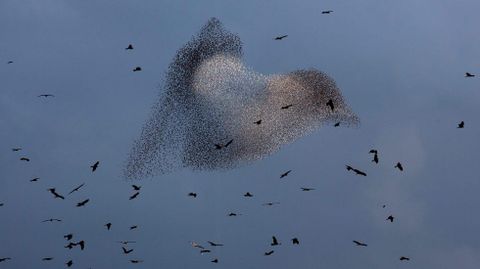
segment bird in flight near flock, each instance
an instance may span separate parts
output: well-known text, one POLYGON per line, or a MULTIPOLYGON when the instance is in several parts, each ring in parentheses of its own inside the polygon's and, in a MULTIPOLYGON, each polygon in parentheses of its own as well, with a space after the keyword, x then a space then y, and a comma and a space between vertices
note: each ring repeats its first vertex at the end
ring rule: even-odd
POLYGON ((458 124, 457 128, 464 128, 464 123, 465 125, 464 121, 462 121, 458 124))
POLYGON ((280 178, 283 178, 289 175, 289 172, 290 174, 292 170, 289 170, 285 172, 280 175, 280 178))
POLYGON ((475 77, 475 75, 468 72, 466 72, 465 75, 465 77, 469 78, 474 77, 475 77))
POLYGON ((368 245, 359 241, 353 240, 353 241, 357 246, 361 246, 365 247, 368 246, 368 245))
POLYGON ((348 165, 346 165, 346 169, 349 171, 351 170, 355 172, 356 175, 366 176, 368 175, 364 172, 358 169, 352 167, 348 165))
POLYGON ((61 195, 57 193, 55 188, 49 188, 48 191, 54 195, 54 199, 55 198, 65 199, 64 196, 61 195))
POLYGON ((133 50, 133 46, 134 45, 130 44, 124 49, 127 50, 133 50))
POLYGON ((99 161, 97 161, 92 165, 90 166, 92 170, 92 172, 96 171, 96 169, 97 169, 99 165, 99 161))
POLYGON ((283 36, 278 36, 273 39, 275 40, 281 40, 289 36, 287 35, 281 35, 283 36))

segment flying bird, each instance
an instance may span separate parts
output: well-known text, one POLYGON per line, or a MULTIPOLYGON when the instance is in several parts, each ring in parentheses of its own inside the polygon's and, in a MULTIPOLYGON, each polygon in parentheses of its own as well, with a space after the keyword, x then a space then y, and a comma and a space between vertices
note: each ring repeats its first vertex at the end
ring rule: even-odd
POLYGON ((465 77, 475 77, 475 75, 468 72, 466 72, 465 75, 465 77))
POLYGON ((242 215, 237 213, 232 212, 228 214, 228 216, 233 217, 233 216, 237 216, 242 215))
POLYGON ((376 154, 375 152, 372 162, 374 162, 378 164, 379 160, 377 152, 376 154))
POLYGON ((196 198, 197 197, 197 193, 191 192, 188 194, 188 196, 196 198))
POLYGON ((108 222, 110 223, 108 223, 104 225, 107 229, 108 230, 110 230, 112 225, 112 223, 108 222))
POLYGON ((249 192, 248 192, 244 194, 244 197, 253 197, 253 195, 249 192))
POLYGON ((8 260, 12 260, 11 259, 10 257, 3 257, 5 258, 0 258, 0 262, 4 262, 8 260))
POLYGON ((292 240, 292 244, 295 245, 299 245, 300 244, 298 238, 293 238, 292 240))
POLYGON ((396 162, 398 163, 393 167, 399 169, 401 171, 403 171, 403 167, 401 163, 400 162, 396 162))
POLYGON ((72 242, 69 243, 69 244, 64 247, 70 249, 72 249, 75 245, 76 247, 76 244, 72 242))
POLYGON ((8 61, 7 64, 12 64, 14 62, 12 61, 8 61))
POLYGON ((71 260, 70 260, 66 263, 67 267, 71 267, 73 265, 73 261, 71 260))
POLYGON ((293 104, 289 104, 289 105, 282 106, 281 109, 287 109, 293 106, 293 104))
POLYGON ((190 242, 190 243, 192 247, 202 249, 203 249, 205 248, 201 245, 193 241, 190 242))
POLYGON ((464 121, 462 121, 458 124, 457 128, 464 128, 464 121))
POLYGON ((68 234, 63 236, 65 237, 64 238, 69 241, 73 238, 73 234, 68 234))
POLYGON ((80 246, 81 250, 84 250, 85 246, 85 242, 86 241, 82 240, 76 243, 75 244, 80 246))
POLYGON ((289 174, 292 170, 289 170, 280 175, 280 179, 281 178, 288 176, 289 174))
POLYGON ((355 172, 357 176, 358 175, 366 176, 368 175, 364 172, 360 170, 354 168, 348 165, 346 165, 346 169, 349 171, 351 170, 355 172))
POLYGON ((321 12, 323 13, 321 14, 329 14, 333 13, 333 10, 326 10, 321 12))
POLYGON ((270 250, 272 251, 265 252, 264 255, 265 256, 269 256, 273 254, 274 252, 274 250, 270 250))
POLYGON ((54 195, 54 199, 55 198, 65 199, 63 198, 65 197, 57 193, 55 188, 49 188, 48 191, 52 193, 54 195))
POLYGON ((12 148, 12 151, 17 152, 23 149, 21 148, 12 148))
POLYGON ((272 241, 271 246, 275 246, 280 245, 280 244, 274 235, 273 237, 272 235, 272 241))
POLYGON ((258 121, 253 122, 258 125, 260 125, 262 122, 262 120, 258 120, 258 121))
POLYGON ((61 222, 63 220, 59 219, 55 219, 51 218, 52 219, 48 219, 41 222, 43 223, 44 222, 55 222, 53 221, 57 222, 61 222))
POLYGON ((141 188, 141 186, 133 185, 131 185, 132 187, 135 191, 139 191, 141 188))
POLYGON ((218 259, 215 259, 210 262, 214 263, 218 263, 218 259))
POLYGON ((279 202, 268 202, 261 205, 268 206, 272 206, 276 204, 279 204, 279 202))
POLYGON ((141 263, 144 261, 142 260, 130 260, 130 262, 134 264, 141 263))
POLYGON ((200 254, 209 253, 212 251, 208 249, 202 249, 201 251, 200 249, 200 254))
POLYGON ((38 97, 42 97, 46 98, 51 97, 56 97, 52 94, 43 94, 36 96, 38 97))
POLYGON ((53 257, 46 257, 42 258, 42 261, 50 261, 54 259, 53 257))
POLYGON ((394 220, 394 216, 393 215, 389 215, 391 216, 388 216, 386 220, 390 221, 391 222, 395 221, 394 220))
POLYGON ((211 246, 217 247, 218 246, 224 246, 224 245, 219 243, 215 243, 211 241, 207 241, 210 245, 211 246))
POLYGON ((20 160, 23 161, 30 162, 30 159, 25 157, 21 157, 20 160))
POLYGON ((97 169, 99 165, 99 161, 97 161, 92 165, 90 166, 92 170, 93 173, 96 169, 97 169))
POLYGON ((82 207, 86 205, 89 201, 89 199, 87 199, 78 203, 77 204, 76 206, 78 207, 82 207))
POLYGON ((233 139, 232 139, 225 144, 226 145, 219 144, 215 144, 215 147, 217 150, 228 147, 233 141, 233 139))
POLYGON ((82 183, 82 184, 75 188, 71 191, 67 194, 69 195, 77 191, 85 185, 85 183, 82 183))
POLYGON ((301 190, 304 191, 311 191, 316 189, 314 188, 306 188, 302 187, 301 190))
POLYGON ((129 229, 132 230, 136 229, 139 227, 136 225, 131 226, 129 229))
POLYGON ((134 45, 130 44, 127 46, 128 47, 124 49, 126 50, 133 50, 133 46, 134 45))
POLYGON ((141 192, 138 192, 134 193, 131 197, 130 195, 129 200, 132 200, 136 198, 140 193, 141 192))
POLYGON ((364 243, 354 240, 352 241, 358 246, 367 247, 368 245, 364 243))
POLYGON ((332 111, 334 111, 334 107, 333 100, 331 99, 325 104, 330 107, 332 111))
POLYGON ((334 124, 334 127, 339 127, 340 126, 340 122, 338 122, 334 124))
POLYGON ((400 259, 400 261, 409 261, 410 259, 410 258, 403 256, 401 256, 400 259))
POLYGON ((275 40, 281 40, 289 36, 287 35, 281 35, 283 36, 278 36, 273 39, 275 40))
POLYGON ((138 66, 134 68, 133 71, 134 72, 142 71, 142 68, 138 66))
POLYGON ((124 254, 128 254, 132 252, 134 249, 127 250, 125 247, 122 247, 123 252, 124 254))
POLYGON ((31 178, 30 182, 36 182, 39 181, 37 180, 41 178, 37 177, 32 179, 31 178))

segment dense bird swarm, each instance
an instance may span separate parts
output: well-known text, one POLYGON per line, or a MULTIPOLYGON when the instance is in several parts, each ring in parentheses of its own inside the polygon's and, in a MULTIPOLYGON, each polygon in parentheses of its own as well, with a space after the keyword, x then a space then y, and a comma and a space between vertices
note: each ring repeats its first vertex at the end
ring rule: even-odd
POLYGON ((225 30, 219 20, 213 18, 202 28, 199 34, 178 51, 167 72, 165 87, 159 100, 154 106, 150 118, 144 126, 139 139, 135 141, 125 167, 125 177, 130 178, 139 178, 166 173, 181 167, 189 167, 196 170, 205 169, 209 170, 230 168, 245 162, 259 159, 277 150, 283 145, 289 143, 322 125, 340 122, 346 126, 357 124, 358 120, 345 103, 333 79, 318 70, 298 70, 287 74, 275 75, 264 75, 247 68, 242 61, 242 44, 238 36, 225 30), (333 107, 326 104, 333 101, 333 107))

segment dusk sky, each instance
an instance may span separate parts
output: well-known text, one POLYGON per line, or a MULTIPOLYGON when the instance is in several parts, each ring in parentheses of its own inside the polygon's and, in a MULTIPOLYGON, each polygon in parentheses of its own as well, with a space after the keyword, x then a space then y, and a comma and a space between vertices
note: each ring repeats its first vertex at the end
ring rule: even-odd
POLYGON ((366 268, 480 269, 479 196, 480 124, 480 1, 460 0, 270 1, 217 1, 37 0, 0 0, 0 205, 0 258, 13 258, 0 264, 0 268, 66 268, 65 262, 73 259, 73 268, 366 268), (317 68, 334 78, 346 101, 362 122, 355 128, 323 126, 266 157, 233 169, 213 171, 193 171, 187 168, 167 174, 131 181, 124 178, 122 172, 129 153, 163 90, 167 69, 178 49, 191 39, 212 16, 218 18, 227 30, 238 35, 243 43, 243 60, 251 69, 263 74, 283 74, 299 69, 317 68), (68 243, 62 235, 74 233, 73 241, 86 240, 85 250, 64 248, 68 243), (211 253, 201 255, 191 240, 208 247, 207 241, 223 243, 223 247, 210 247, 211 253), (132 253, 123 255, 120 240, 135 240, 132 253), (347 164, 364 170, 369 176, 362 177, 344 169, 347 164), (131 201, 132 184, 143 186, 138 197, 131 201), (379 164, 373 163, 370 148, 379 150, 379 164), (55 188, 66 200, 54 199, 48 188, 55 188), (282 244, 274 247, 270 246, 272 236, 276 236, 282 244), (93 174, 89 166, 100 160, 99 168, 93 174), (76 208, 76 203, 90 198, 87 206, 76 208), (351 240, 363 241, 368 247, 356 247, 351 240), (85 187, 70 195, 70 190, 83 183, 85 187), (51 218, 63 219, 60 223, 41 222, 51 218), (393 168, 397 162, 403 163, 404 172, 393 168), (286 178, 278 178, 286 170, 293 170, 286 178), (280 35, 289 35, 279 42, 272 39, 280 35), (393 224, 385 220, 390 214, 395 217, 393 224), (291 245, 294 237, 300 239, 300 245, 291 245), (261 205, 267 202, 280 202, 270 207, 261 205), (309 192, 301 192, 301 187, 315 188, 309 192), (110 232, 103 225, 109 222, 113 223, 110 232), (466 79, 465 71, 478 76, 466 79), (190 192, 198 193, 198 198, 187 197, 190 192), (263 256, 268 250, 276 250, 271 256, 263 256), (410 261, 399 261, 400 256, 410 257, 410 261), (241 213, 236 217, 227 217, 230 212, 241 213), (143 260, 138 264, 130 264, 131 259, 143 260), (42 94, 54 94, 49 98, 38 98, 42 94), (126 51, 127 44, 133 44, 134 50, 126 51), (131 72, 137 66, 141 66, 142 72, 131 72), (137 230, 128 230, 131 225, 139 225, 137 230), (332 14, 321 14, 323 10, 333 10, 332 14), (45 257, 54 257, 53 261, 41 261, 45 257), (28 157, 30 162, 19 161, 21 157, 28 157), (243 197, 246 192, 254 194, 251 198, 243 197), (466 128, 456 128, 462 120, 466 128))

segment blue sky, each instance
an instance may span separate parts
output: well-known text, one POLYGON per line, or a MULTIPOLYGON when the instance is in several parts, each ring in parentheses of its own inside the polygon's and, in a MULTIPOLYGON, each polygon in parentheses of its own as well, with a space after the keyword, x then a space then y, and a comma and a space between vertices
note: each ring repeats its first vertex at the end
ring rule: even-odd
POLYGON ((11 261, 0 264, 2 268, 44 268, 59 267, 72 258, 74 268, 212 268, 293 268, 386 268, 478 268, 480 264, 479 218, 476 214, 480 201, 477 162, 480 158, 479 78, 464 79, 464 72, 480 74, 479 1, 378 1, 200 1, 119 1, 1 0, 0 5, 0 139, 1 143, 0 166, 0 238, 0 257, 13 257, 11 261), (162 88, 164 74, 176 51, 193 36, 210 17, 218 17, 227 29, 242 38, 245 64, 263 74, 285 73, 302 68, 318 68, 333 77, 353 111, 362 119, 360 127, 351 129, 324 127, 288 145, 265 159, 228 171, 204 172, 181 171, 135 182, 143 187, 138 199, 129 202, 132 184, 121 177, 124 162, 162 88), (189 240, 206 245, 206 240, 222 242, 225 246, 203 256, 190 246, 189 240), (69 233, 88 242, 85 251, 65 249, 63 235, 69 233), (85 181, 85 188, 62 201, 53 199, 46 189, 54 186, 63 194, 85 181), (117 240, 136 240, 133 254, 123 255, 117 240), (366 170, 368 177, 356 177, 345 170, 346 163, 366 170), (273 234, 282 242, 273 255, 264 258, 273 234), (372 147, 379 150, 380 164, 374 165, 367 153, 372 147), (74 204, 87 198, 91 201, 85 208, 76 208, 74 204), (64 219, 62 223, 39 223, 50 217, 64 219), (352 240, 363 241, 370 245, 365 248, 354 247, 352 240), (404 163, 405 171, 401 173, 393 168, 397 161, 404 163), (89 166, 98 159, 101 166, 92 174, 89 166), (144 263, 136 265, 128 264, 128 258, 143 259, 144 263), (283 181, 277 177, 290 168, 293 172, 283 181), (231 210, 244 214, 236 218, 225 217, 231 210), (292 246, 288 241, 294 237, 300 238, 300 246, 292 246), (289 34, 282 42, 272 41, 273 36, 289 34), (278 200, 279 205, 267 208, 260 204, 278 200), (52 99, 36 98, 43 93, 56 94, 52 99), (392 213, 396 218, 394 223, 386 223, 385 218, 392 213), (50 264, 39 260, 46 256, 56 257, 50 264), (123 50, 130 42, 136 47, 131 53, 123 50), (315 191, 302 193, 299 187, 314 187, 315 191), (411 262, 399 262, 399 256, 412 257, 411 262), (103 224, 113 222, 112 231, 105 231, 103 224), (29 156, 31 163, 19 162, 21 156, 29 156), (248 191, 255 195, 250 200, 241 196, 248 191), (186 196, 188 192, 198 192, 196 200, 186 196), (463 119, 466 127, 460 130, 455 127, 463 119), (135 66, 142 66, 143 72, 131 72, 135 66), (24 151, 13 153, 11 147, 22 147, 24 151), (327 8, 335 11, 329 15, 320 15, 327 8), (32 177, 41 177, 38 183, 29 183, 32 177), (139 229, 131 232, 128 227, 137 224, 139 229), (209 263, 216 256, 220 264, 209 263))

